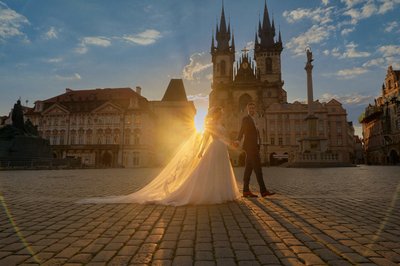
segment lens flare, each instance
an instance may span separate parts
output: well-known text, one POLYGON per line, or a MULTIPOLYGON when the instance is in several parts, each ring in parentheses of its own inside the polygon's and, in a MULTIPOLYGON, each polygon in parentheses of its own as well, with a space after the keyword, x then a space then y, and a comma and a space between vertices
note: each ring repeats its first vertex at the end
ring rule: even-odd
POLYGON ((30 246, 28 242, 27 242, 20 229, 17 225, 7 205, 6 204, 4 197, 0 195, 0 199, 1 205, 2 205, 10 223, 12 226, 16 234, 25 247, 26 249, 32 257, 35 262, 40 264, 40 260, 38 256, 34 254, 36 253, 34 251, 30 246))

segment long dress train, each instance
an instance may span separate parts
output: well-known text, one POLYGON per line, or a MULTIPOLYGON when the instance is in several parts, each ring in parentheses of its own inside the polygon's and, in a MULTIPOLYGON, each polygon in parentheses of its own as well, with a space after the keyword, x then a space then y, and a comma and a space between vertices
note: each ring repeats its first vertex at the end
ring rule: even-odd
POLYGON ((200 143, 200 136, 196 133, 182 146, 171 161, 153 181, 138 191, 128 195, 97 198, 92 198, 81 200, 80 203, 147 203, 178 206, 184 205, 213 204, 218 204, 237 199, 240 195, 233 170, 229 158, 228 150, 223 138, 221 137, 224 133, 224 128, 217 124, 213 129, 211 136, 205 145, 203 156, 199 159, 197 156, 199 151, 200 143))

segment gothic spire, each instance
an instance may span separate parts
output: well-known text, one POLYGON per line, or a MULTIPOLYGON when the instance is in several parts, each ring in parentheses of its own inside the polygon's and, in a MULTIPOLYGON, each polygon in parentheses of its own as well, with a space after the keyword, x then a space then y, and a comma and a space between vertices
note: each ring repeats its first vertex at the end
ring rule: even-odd
POLYGON ((272 18, 272 31, 274 38, 276 35, 275 25, 274 22, 274 18, 272 18))
POLYGON ((260 45, 262 49, 266 49, 273 46, 274 44, 275 28, 274 21, 272 21, 272 26, 271 24, 267 5, 266 0, 265 1, 265 2, 263 18, 262 26, 260 26, 260 21, 259 24, 259 30, 258 34, 260 38, 260 45))
POLYGON ((255 33, 255 39, 254 44, 255 42, 255 47, 260 43, 258 43, 257 30, 255 33))
POLYGON ((231 48, 234 53, 235 51, 235 47, 234 34, 232 30, 232 35, 231 48))
POLYGON ((224 4, 222 1, 222 6, 220 22, 219 27, 218 29, 218 23, 217 26, 217 31, 216 35, 217 47, 218 50, 223 51, 229 50, 229 41, 231 37, 230 34, 230 22, 228 28, 227 27, 227 26, 224 9, 224 4))
POLYGON ((281 43, 282 43, 282 40, 280 28, 279 29, 279 33, 278 42, 281 43))
POLYGON ((271 26, 270 21, 269 14, 267 6, 266 0, 265 1, 264 12, 262 28, 264 29, 262 30, 271 29, 271 26))
POLYGON ((213 53, 215 49, 214 35, 214 31, 212 34, 212 36, 211 49, 211 53, 213 53))
POLYGON ((224 10, 224 4, 222 1, 222 8, 220 22, 220 31, 224 33, 227 32, 226 22, 224 10))

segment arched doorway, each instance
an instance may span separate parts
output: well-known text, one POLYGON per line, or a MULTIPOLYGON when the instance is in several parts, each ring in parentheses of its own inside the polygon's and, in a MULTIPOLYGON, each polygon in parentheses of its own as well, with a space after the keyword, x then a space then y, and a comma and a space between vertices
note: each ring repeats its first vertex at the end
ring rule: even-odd
POLYGON ((102 158, 101 162, 103 166, 107 167, 111 167, 112 165, 112 154, 109 152, 104 152, 102 156, 102 158))
POLYGON ((391 150, 389 154, 389 163, 394 165, 399 163, 400 162, 398 152, 397 154, 396 150, 391 150))

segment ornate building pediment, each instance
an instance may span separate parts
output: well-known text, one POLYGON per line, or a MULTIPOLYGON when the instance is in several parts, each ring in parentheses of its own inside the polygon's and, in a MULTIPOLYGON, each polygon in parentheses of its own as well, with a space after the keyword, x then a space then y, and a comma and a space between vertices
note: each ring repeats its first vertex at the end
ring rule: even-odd
POLYGON ((48 108, 41 114, 46 115, 64 115, 69 114, 69 112, 67 108, 62 105, 58 103, 55 103, 48 108))
POLYGON ((122 108, 116 105, 111 102, 106 102, 95 109, 90 113, 119 113, 123 112, 122 108))

